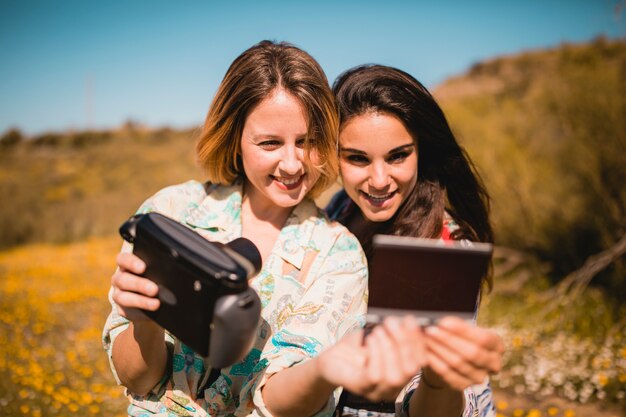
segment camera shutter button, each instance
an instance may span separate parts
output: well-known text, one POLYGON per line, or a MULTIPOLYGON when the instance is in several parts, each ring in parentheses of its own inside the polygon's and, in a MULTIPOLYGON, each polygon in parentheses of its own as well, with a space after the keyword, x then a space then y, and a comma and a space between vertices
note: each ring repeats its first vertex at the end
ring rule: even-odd
POLYGON ((250 294, 243 294, 245 295, 241 296, 237 302, 238 307, 245 308, 249 306, 253 303, 254 299, 250 294))

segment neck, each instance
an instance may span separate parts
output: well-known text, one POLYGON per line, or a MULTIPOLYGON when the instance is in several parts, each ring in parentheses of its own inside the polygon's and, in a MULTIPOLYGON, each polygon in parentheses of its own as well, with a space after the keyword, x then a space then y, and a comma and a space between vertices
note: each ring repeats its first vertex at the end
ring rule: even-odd
POLYGON ((348 220, 346 226, 357 238, 361 244, 369 261, 371 260, 372 252, 372 239, 375 234, 393 234, 393 218, 385 222, 373 222, 367 219, 362 213, 357 206, 353 213, 348 220))
POLYGON ((247 220, 254 220, 269 223, 279 229, 281 228, 294 207, 282 207, 278 206, 257 191, 256 188, 245 181, 243 188, 243 193, 242 208, 243 212, 252 216, 247 220))

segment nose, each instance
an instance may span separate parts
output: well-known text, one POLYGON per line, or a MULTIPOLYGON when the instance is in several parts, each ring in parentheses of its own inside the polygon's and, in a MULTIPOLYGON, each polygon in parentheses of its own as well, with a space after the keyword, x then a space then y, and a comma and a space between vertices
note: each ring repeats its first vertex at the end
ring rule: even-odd
POLYGON ((391 181, 389 173, 388 168, 385 163, 375 163, 371 165, 368 181, 368 185, 376 189, 380 190, 390 185, 391 181))
POLYGON ((284 147, 284 148, 279 165, 279 169, 287 175, 295 175, 301 172, 302 166, 302 150, 293 145, 288 145, 284 147))

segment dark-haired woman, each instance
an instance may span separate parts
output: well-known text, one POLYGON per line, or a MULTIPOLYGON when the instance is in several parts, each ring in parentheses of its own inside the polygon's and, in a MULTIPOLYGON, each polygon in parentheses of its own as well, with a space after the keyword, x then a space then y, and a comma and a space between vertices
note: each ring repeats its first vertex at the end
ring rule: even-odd
MULTIPOLYGON (((441 109, 426 88, 409 74, 394 68, 377 65, 355 67, 340 75, 333 87, 340 111, 340 169, 344 189, 335 196, 327 208, 330 217, 339 221, 358 237, 369 259, 373 234, 388 234, 438 239, 493 242, 493 233, 490 225, 488 195, 467 154, 457 142, 441 109)), ((487 375, 501 369, 502 342, 495 332, 477 327, 455 318, 446 318, 438 325, 422 331, 392 317, 363 340, 370 358, 386 358, 368 362, 370 380, 353 388, 354 394, 343 395, 339 413, 357 416, 394 415, 426 416, 495 415, 487 375), (417 375, 404 362, 403 346, 400 341, 405 333, 413 333, 424 340, 425 364, 417 375), (364 398, 380 400, 393 398, 408 380, 412 380, 399 395, 397 405, 392 402, 371 402, 364 398)), ((491 276, 484 277, 484 288, 492 287, 491 276)))

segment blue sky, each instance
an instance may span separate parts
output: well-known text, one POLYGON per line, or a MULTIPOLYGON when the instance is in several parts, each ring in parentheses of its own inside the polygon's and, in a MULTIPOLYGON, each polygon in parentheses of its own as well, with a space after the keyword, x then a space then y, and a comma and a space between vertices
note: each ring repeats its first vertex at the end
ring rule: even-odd
POLYGON ((0 134, 13 126, 30 135, 51 131, 109 128, 118 126, 129 119, 152 126, 192 127, 201 123, 219 83, 231 61, 245 49, 262 39, 287 40, 308 51, 319 61, 331 81, 345 69, 362 63, 373 62, 396 66, 411 73, 432 89, 447 78, 462 73, 475 63, 495 56, 513 54, 521 51, 555 46, 563 42, 583 42, 602 34, 611 38, 626 37, 626 9, 616 13, 616 7, 626 8, 625 0, 427 1, 272 1, 180 1, 144 0, 74 1, 0 0, 0 134))

